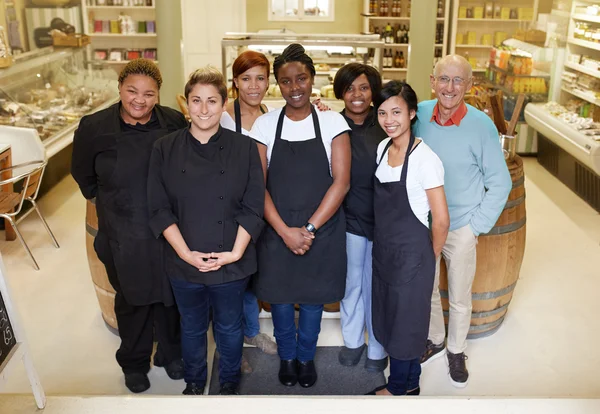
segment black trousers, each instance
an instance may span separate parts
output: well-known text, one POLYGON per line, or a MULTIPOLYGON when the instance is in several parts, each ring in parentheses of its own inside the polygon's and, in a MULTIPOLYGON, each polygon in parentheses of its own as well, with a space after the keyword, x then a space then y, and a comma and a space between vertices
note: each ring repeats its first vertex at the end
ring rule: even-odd
POLYGON ((115 312, 121 340, 121 344, 116 353, 116 359, 125 374, 137 372, 147 373, 150 369, 150 361, 152 354, 154 340, 158 343, 157 349, 154 359, 154 363, 163 366, 177 359, 181 359, 180 316, 176 306, 165 306, 161 303, 157 303, 143 306, 134 306, 129 304, 121 292, 120 286, 115 267, 110 257, 105 256, 103 262, 106 268, 109 280, 116 292, 115 301, 115 312))

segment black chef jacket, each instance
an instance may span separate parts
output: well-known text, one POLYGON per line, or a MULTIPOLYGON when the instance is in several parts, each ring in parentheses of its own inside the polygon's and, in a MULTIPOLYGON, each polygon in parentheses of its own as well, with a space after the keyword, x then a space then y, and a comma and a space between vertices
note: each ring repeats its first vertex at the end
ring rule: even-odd
POLYGON ((257 264, 255 244, 264 226, 264 210, 265 185, 261 162, 255 142, 246 136, 220 127, 218 131, 206 144, 202 144, 193 137, 187 128, 164 137, 155 143, 150 163, 148 187, 148 200, 150 211, 150 227, 156 237, 160 237, 163 231, 173 223, 177 223, 180 231, 190 250, 206 253, 232 251, 240 224, 251 236, 252 240, 241 259, 214 272, 203 273, 180 258, 171 246, 165 249, 167 272, 171 278, 209 285, 225 283, 245 278, 256 272, 257 264))
POLYGON ((99 258, 105 265, 115 269, 115 273, 108 273, 119 280, 111 280, 130 305, 143 306, 160 302, 168 306, 173 304, 173 296, 165 272, 162 254, 163 242, 153 238, 148 225, 147 192, 146 188, 148 166, 153 143, 164 135, 187 126, 184 116, 175 110, 157 105, 153 109, 150 121, 145 124, 128 125, 123 122, 120 113, 121 104, 117 103, 106 109, 83 118, 74 136, 72 164, 72 174, 86 198, 97 198, 96 207, 98 215, 98 232, 93 244, 99 258))
POLYGON ((154 108, 151 120, 146 124, 129 125, 123 122, 120 113, 121 102, 118 102, 106 109, 83 117, 75 134, 73 145, 73 154, 71 169, 72 175, 77 182, 84 197, 90 199, 96 197, 99 184, 96 168, 108 170, 113 170, 117 160, 116 142, 116 134, 131 131, 143 132, 153 129, 158 129, 159 125, 158 117, 164 119, 168 131, 172 132, 185 127, 189 125, 182 114, 176 110, 156 104, 154 108), (96 157, 102 153, 102 165, 96 165, 96 157))
POLYGON ((341 112, 351 129, 350 134, 352 156, 351 169, 351 185, 343 204, 346 217, 346 232, 373 240, 374 226, 373 198, 374 194, 373 180, 377 166, 376 161, 376 155, 378 144, 388 136, 379 125, 375 109, 371 107, 369 112, 362 125, 358 125, 345 115, 345 111, 341 112))

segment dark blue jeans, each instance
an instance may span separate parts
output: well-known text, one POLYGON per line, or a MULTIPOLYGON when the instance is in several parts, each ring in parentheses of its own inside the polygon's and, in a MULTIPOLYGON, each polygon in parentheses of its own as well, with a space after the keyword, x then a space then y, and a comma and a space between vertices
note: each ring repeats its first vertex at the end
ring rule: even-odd
POLYGON ((249 338, 253 338, 260 333, 259 312, 260 312, 256 296, 251 290, 247 290, 244 295, 244 302, 243 306, 244 314, 243 326, 244 331, 244 335, 249 338))
POLYGON ((394 395, 406 395, 407 391, 413 390, 419 387, 419 382, 421 373, 420 358, 418 358, 411 360, 400 360, 390 357, 390 373, 388 380, 387 390, 394 395))
POLYGON ((181 317, 182 354, 184 363, 184 378, 187 383, 195 383, 201 388, 206 384, 207 374, 207 333, 209 322, 209 307, 213 308, 213 324, 220 355, 219 364, 219 376, 220 384, 229 383, 239 383, 243 341, 242 321, 243 309, 243 299, 248 278, 215 285, 207 285, 188 282, 174 279, 170 279, 171 284, 181 317))
POLYGON ((323 305, 312 305, 300 304, 298 327, 296 329, 294 304, 271 304, 271 311, 274 328, 274 335, 276 339, 280 359, 285 360, 297 359, 302 362, 314 360, 319 333, 320 333, 323 305))

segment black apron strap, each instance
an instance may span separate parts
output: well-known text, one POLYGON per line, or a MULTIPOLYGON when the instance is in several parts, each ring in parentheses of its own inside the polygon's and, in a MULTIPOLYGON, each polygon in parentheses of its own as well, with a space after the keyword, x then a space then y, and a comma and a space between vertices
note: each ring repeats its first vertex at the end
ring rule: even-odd
POLYGON ((263 104, 260 104, 260 110, 262 114, 268 113, 267 112, 263 106, 263 104))
MULTIPOLYGON (((234 102, 235 123, 236 125, 236 132, 241 133, 242 131, 241 111, 240 109, 239 98, 236 98, 234 102)), ((261 109, 262 111, 262 106, 261 109)))
POLYGON ((404 185, 406 185, 407 172, 408 168, 409 157, 413 146, 415 141, 415 136, 411 132, 411 134, 404 161, 401 176, 400 183, 404 185))
MULTIPOLYGON (((315 137, 322 141, 322 137, 320 129, 320 125, 316 111, 313 105, 311 103, 311 112, 313 121, 313 125, 315 130, 315 137)), ((275 141, 281 139, 281 136, 286 106, 284 106, 281 111, 278 121, 276 129, 275 137, 275 141)))
POLYGON ((382 161, 385 154, 390 147, 392 145, 393 141, 391 138, 386 145, 382 153, 378 162, 379 165, 382 161))

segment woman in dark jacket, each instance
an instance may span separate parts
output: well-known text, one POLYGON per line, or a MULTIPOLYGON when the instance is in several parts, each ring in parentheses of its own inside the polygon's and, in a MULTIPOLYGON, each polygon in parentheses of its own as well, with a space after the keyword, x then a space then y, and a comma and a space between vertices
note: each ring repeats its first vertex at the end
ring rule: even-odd
POLYGON ((223 75, 213 68, 206 68, 193 72, 184 89, 191 120, 190 127, 164 137, 155 144, 150 163, 148 187, 148 197, 151 217, 150 226, 156 238, 162 235, 169 243, 165 250, 167 271, 181 316, 183 357, 184 363, 185 395, 203 394, 207 376, 207 332, 209 320, 209 307, 213 308, 213 322, 217 345, 220 355, 219 366, 220 394, 225 395, 238 394, 243 342, 242 320, 244 292, 249 278, 257 269, 255 243, 262 230, 265 190, 264 177, 256 144, 247 136, 221 127, 219 123, 227 101, 227 90, 223 75))
POLYGON ((154 361, 155 366, 164 366, 169 376, 175 380, 183 377, 179 332, 179 318, 162 260, 163 242, 153 237, 150 232, 146 190, 148 165, 153 144, 158 138, 188 125, 181 113, 157 104, 162 78, 158 67, 150 60, 138 59, 128 63, 119 75, 119 92, 121 100, 110 107, 82 119, 74 137, 71 172, 85 198, 95 199, 98 216, 98 231, 94 243, 95 250, 106 268, 109 280, 116 292, 115 309, 121 342, 116 358, 125 375, 125 384, 134 393, 145 391, 150 385, 147 375, 155 337, 159 342, 154 361))

